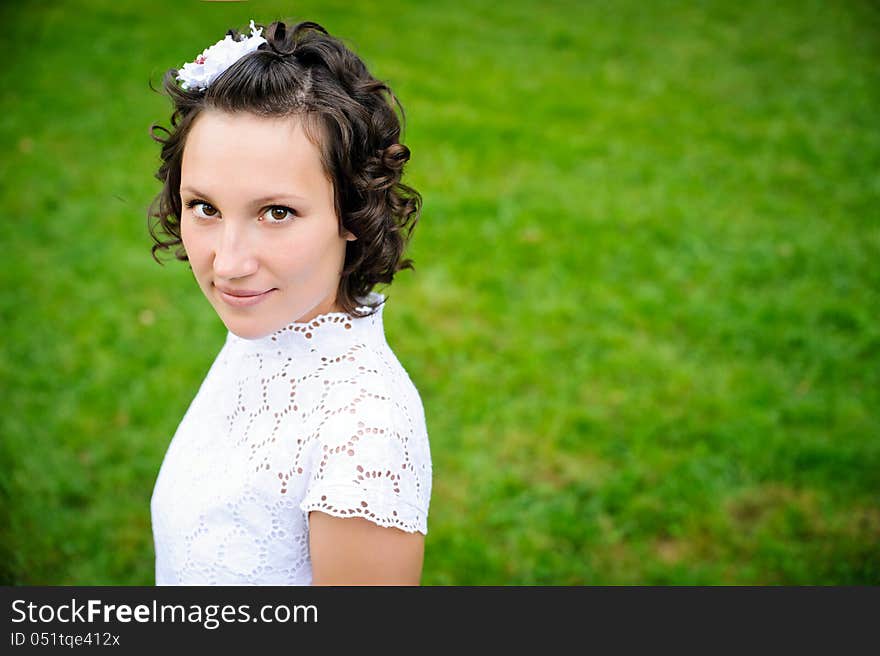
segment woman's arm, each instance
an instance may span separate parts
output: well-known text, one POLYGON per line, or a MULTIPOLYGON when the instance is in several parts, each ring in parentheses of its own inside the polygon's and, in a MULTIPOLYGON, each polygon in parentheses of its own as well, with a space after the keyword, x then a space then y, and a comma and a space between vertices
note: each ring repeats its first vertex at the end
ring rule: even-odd
POLYGON ((364 518, 341 518, 313 510, 309 515, 309 535, 313 580, 313 585, 420 585, 424 551, 424 535, 417 532, 411 533, 392 527, 382 527, 364 518))

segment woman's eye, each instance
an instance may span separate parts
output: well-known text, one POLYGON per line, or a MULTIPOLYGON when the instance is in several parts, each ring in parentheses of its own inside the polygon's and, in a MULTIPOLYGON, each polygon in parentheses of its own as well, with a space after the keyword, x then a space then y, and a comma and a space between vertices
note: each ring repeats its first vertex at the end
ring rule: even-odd
POLYGON ((217 208, 203 201, 197 200, 195 201, 191 201, 186 204, 188 207, 192 208, 194 214, 201 219, 211 219, 217 216, 217 208))
POLYGON ((277 206, 270 208, 264 216, 269 216, 272 222, 278 223, 285 222, 288 218, 292 218, 295 212, 289 208, 282 206, 277 206))

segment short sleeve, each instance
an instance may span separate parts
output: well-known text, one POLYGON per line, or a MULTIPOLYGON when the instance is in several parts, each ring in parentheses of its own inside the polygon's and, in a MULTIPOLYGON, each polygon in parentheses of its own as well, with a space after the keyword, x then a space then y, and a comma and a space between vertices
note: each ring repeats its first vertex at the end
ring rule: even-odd
POLYGON ((432 471, 428 442, 422 413, 408 406, 405 399, 395 398, 384 390, 351 389, 349 385, 340 385, 326 402, 328 412, 311 443, 309 456, 310 470, 307 486, 300 508, 307 515, 312 509, 339 517, 362 517, 384 527, 395 527, 408 532, 419 532, 426 535, 432 471))

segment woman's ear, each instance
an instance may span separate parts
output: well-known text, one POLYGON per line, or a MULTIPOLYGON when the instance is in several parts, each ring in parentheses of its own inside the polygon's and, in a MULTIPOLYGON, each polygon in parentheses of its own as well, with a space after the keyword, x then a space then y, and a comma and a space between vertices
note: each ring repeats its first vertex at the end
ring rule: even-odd
POLYGON ((344 238, 348 241, 352 241, 357 240, 357 238, 354 234, 347 230, 345 230, 343 234, 344 238))

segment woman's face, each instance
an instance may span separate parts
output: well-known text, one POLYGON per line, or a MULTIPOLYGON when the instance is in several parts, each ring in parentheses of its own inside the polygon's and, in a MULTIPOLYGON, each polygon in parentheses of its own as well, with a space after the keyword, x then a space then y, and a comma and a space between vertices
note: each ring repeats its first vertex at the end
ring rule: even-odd
POLYGON ((322 170, 319 148, 308 140, 297 118, 264 118, 249 114, 233 114, 208 110, 197 116, 186 140, 181 169, 181 237, 196 280, 228 329, 246 340, 265 336, 294 321, 307 322, 319 314, 342 310, 336 303, 336 295, 344 260, 347 241, 356 238, 346 231, 340 236, 332 186, 322 170))

